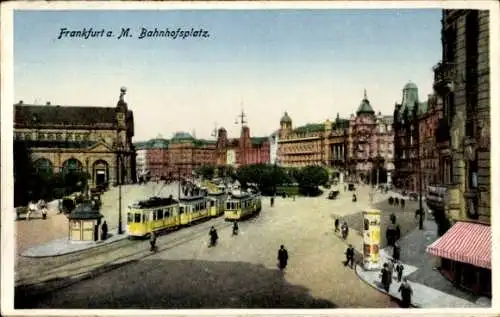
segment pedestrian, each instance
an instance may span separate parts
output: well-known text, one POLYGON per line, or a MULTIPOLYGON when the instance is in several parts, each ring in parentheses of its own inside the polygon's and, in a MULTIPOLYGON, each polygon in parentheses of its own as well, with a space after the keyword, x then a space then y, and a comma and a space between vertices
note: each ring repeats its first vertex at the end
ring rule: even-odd
POLYGON ((339 219, 337 218, 336 217, 334 225, 335 227, 335 232, 338 232, 339 230, 339 219))
POLYGON ((404 267, 401 262, 398 261, 395 269, 397 273, 397 281, 400 282, 401 282, 403 274, 404 268, 404 267))
POLYGON ((345 253, 346 257, 345 267, 346 266, 350 265, 350 268, 353 268, 354 262, 354 249, 350 243, 345 253))
POLYGON ((155 251, 156 249, 156 233, 153 231, 152 230, 150 237, 150 251, 155 251))
POLYGON ((403 199, 401 199, 401 208, 404 209, 405 207, 405 200, 403 199))
POLYGON ((399 261, 400 259, 400 245, 398 241, 397 240, 394 244, 393 249, 393 258, 395 261, 399 261))
POLYGON ((402 305, 400 305, 404 308, 409 308, 411 305, 411 299, 413 292, 411 285, 408 282, 406 277, 405 279, 404 277, 403 282, 400 286, 398 291, 401 293, 402 299, 402 305))
POLYGON ((389 279, 392 281, 394 269, 394 260, 390 260, 387 264, 387 269, 389 273, 389 279))
POLYGON ((391 279, 389 277, 388 264, 386 263, 385 262, 381 271, 380 278, 381 276, 381 283, 383 287, 383 289, 387 292, 389 292, 391 279))
POLYGON ((281 245, 279 250, 277 258, 279 263, 278 264, 279 269, 282 270, 286 268, 288 259, 288 253, 284 246, 285 245, 281 245))
POLYGON ((270 204, 272 208, 274 205, 274 197, 273 195, 270 199, 270 204))
POLYGON ((105 220, 101 226, 101 240, 103 240, 103 241, 107 239, 108 230, 108 226, 106 222, 105 220))

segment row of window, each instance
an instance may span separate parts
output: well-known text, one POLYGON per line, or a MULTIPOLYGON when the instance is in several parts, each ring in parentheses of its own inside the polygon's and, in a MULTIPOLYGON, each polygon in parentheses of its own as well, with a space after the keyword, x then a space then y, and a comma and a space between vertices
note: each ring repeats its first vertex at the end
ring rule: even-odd
POLYGON ((39 132, 41 133, 23 132, 15 132, 14 136, 16 140, 29 140, 52 141, 54 140, 59 141, 63 140, 74 141, 86 141, 90 138, 88 133, 66 133, 66 138, 63 133, 59 132, 49 133, 39 132))

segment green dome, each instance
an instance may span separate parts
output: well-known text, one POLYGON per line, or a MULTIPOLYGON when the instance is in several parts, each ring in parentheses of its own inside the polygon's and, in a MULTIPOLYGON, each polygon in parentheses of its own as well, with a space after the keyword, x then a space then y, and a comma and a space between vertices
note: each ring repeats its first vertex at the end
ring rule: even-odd
POLYGON ((156 138, 158 139, 153 139, 149 141, 149 148, 155 149, 164 148, 168 148, 169 142, 168 140, 160 138, 156 138))
POLYGON ((176 132, 172 138, 172 141, 190 141, 195 140, 193 136, 186 132, 176 132))
POLYGON ((416 86, 417 85, 411 82, 408 82, 404 87, 403 89, 418 89, 418 87, 416 86))
POLYGON ((292 122, 292 120, 286 111, 285 113, 281 119, 280 122, 280 124, 289 123, 291 124, 292 122))
POLYGON ((370 104, 369 99, 368 101, 366 91, 365 89, 364 96, 364 97, 361 103, 358 108, 357 112, 357 115, 362 114, 373 114, 375 113, 373 109, 370 104))

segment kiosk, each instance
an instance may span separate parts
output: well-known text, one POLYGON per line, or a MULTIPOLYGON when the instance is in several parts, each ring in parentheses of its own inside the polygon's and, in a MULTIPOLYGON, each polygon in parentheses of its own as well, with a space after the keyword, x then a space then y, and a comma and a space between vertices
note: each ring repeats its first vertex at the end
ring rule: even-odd
POLYGON ((69 234, 68 239, 71 241, 85 241, 83 242, 97 241, 99 237, 99 227, 101 220, 103 216, 99 211, 98 207, 94 203, 87 201, 76 206, 75 208, 68 217, 69 223, 69 234))

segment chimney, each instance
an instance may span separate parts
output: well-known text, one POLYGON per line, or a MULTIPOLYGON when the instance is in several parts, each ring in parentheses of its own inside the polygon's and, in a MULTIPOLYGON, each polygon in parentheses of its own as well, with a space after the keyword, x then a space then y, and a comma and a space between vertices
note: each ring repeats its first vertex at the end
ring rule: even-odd
POLYGON ((20 100, 18 104, 21 105, 23 105, 23 100, 20 100))
POLYGON ((51 104, 50 100, 49 102, 48 100, 46 103, 47 106, 50 106, 51 104))

